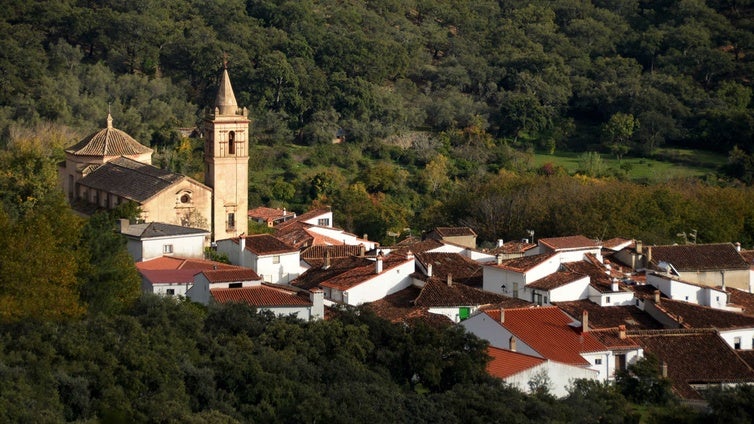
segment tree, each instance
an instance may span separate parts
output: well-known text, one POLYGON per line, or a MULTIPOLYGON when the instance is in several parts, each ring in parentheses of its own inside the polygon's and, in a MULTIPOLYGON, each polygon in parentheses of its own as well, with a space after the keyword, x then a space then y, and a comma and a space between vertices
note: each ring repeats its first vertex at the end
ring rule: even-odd
POLYGON ((616 157, 620 161, 623 155, 627 153, 631 150, 631 140, 635 130, 639 128, 639 121, 631 114, 627 114, 619 112, 610 117, 608 121, 603 127, 603 143, 616 157))
POLYGON ((662 377, 658 360, 654 355, 648 354, 634 363, 629 365, 626 370, 619 371, 616 375, 616 385, 624 396, 631 401, 640 404, 646 404, 663 405, 667 404, 673 400, 673 395, 671 391, 671 383, 666 377, 662 377))

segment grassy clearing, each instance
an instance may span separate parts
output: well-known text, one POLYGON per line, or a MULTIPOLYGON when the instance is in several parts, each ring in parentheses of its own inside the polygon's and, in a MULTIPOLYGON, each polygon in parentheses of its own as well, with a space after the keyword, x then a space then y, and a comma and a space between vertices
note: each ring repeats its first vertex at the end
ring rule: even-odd
MULTIPOLYGON (((626 172, 627 179, 651 182, 658 182, 678 178, 700 177, 715 173, 718 167, 724 163, 727 159, 724 155, 687 149, 659 149, 655 159, 630 157, 624 158, 620 161, 608 155, 602 155, 602 159, 609 172, 619 173, 626 172)), ((534 160, 535 166, 539 167, 548 162, 563 168, 570 174, 575 173, 579 167, 579 158, 582 153, 565 152, 552 155, 537 153, 534 160)))

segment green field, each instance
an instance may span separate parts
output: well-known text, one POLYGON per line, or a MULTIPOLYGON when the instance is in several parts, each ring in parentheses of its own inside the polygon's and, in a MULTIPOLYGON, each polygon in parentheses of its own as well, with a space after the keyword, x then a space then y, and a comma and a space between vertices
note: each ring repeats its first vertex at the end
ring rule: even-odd
MULTIPOLYGON (((654 158, 625 157, 619 162, 614 156, 602 154, 602 160, 609 172, 625 172, 627 179, 651 182, 658 182, 676 178, 699 177, 715 173, 720 166, 726 163, 727 157, 723 154, 687 149, 658 149, 654 158)), ((551 155, 539 153, 535 154, 535 166, 539 167, 548 162, 563 168, 571 175, 579 169, 579 160, 582 153, 563 152, 551 155)))

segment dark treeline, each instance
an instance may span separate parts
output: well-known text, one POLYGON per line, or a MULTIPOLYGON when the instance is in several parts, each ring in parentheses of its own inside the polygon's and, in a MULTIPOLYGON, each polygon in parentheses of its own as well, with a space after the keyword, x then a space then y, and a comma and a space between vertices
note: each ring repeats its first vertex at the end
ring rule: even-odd
MULTIPOLYGON (((408 328, 381 320, 365 309, 339 312, 337 319, 305 323, 291 318, 275 318, 239 304, 205 309, 195 304, 147 296, 119 315, 93 315, 85 319, 55 323, 32 320, 0 326, 0 419, 4 422, 150 422, 227 423, 238 422, 425 423, 545 422, 624 423, 638 422, 640 416, 616 387, 588 381, 575 381, 570 394, 561 400, 550 396, 540 383, 537 393, 527 396, 486 375, 485 343, 455 327, 439 329, 420 324, 408 328)), ((673 403, 643 411, 644 422, 727 422, 751 419, 751 389, 712 395, 710 413, 696 413, 673 403)))

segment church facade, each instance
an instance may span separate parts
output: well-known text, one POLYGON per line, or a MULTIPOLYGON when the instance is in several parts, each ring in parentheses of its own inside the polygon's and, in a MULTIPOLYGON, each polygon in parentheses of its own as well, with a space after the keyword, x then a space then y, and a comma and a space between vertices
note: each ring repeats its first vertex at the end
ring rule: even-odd
POLYGON ((124 132, 114 127, 112 117, 108 114, 106 127, 86 137, 65 151, 66 159, 59 167, 59 182, 70 203, 79 210, 112 209, 125 202, 132 201, 140 206, 142 222, 158 222, 210 230, 212 240, 231 238, 247 232, 248 190, 248 111, 238 108, 226 67, 222 72, 214 110, 208 113, 203 124, 205 143, 205 182, 153 166, 151 162, 152 149, 143 145, 124 132))

